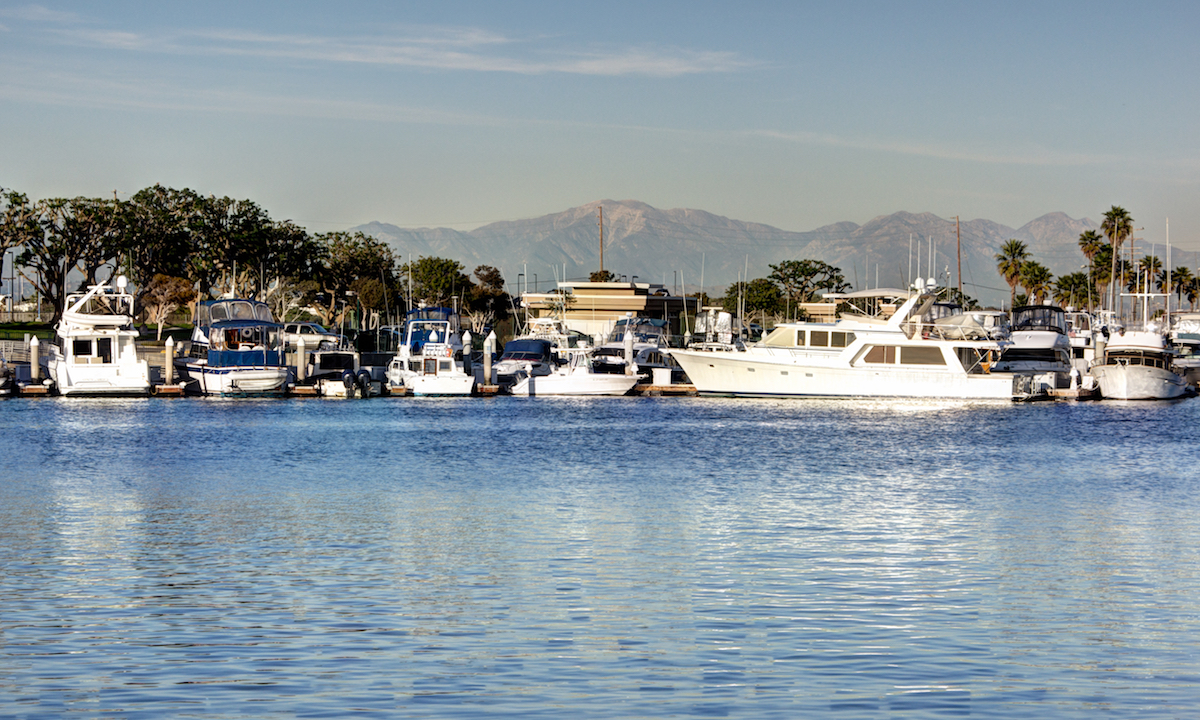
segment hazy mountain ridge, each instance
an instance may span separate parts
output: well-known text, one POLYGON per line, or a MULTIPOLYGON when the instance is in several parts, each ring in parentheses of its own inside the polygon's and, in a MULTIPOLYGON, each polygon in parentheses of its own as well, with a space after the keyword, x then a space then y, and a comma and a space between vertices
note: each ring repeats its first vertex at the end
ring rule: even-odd
MULTIPOLYGON (((604 267, 619 275, 646 281, 684 284, 693 291, 702 283, 712 292, 742 277, 747 267, 750 279, 770 274, 769 265, 788 259, 817 258, 841 268, 848 281, 857 287, 902 285, 909 276, 928 276, 932 236, 935 274, 944 282, 947 268, 953 277, 957 266, 955 221, 927 213, 898 212, 879 216, 862 225, 844 221, 805 232, 786 231, 763 224, 736 220, 695 209, 661 210, 638 201, 603 200, 536 218, 497 222, 466 232, 443 228, 407 228, 376 222, 354 228, 389 243, 401 257, 438 256, 456 258, 471 272, 479 264, 499 267, 513 290, 519 274, 526 273, 546 290, 565 270, 567 279, 581 279, 599 268, 599 206, 604 208, 604 267)), ((1028 244, 1033 257, 1058 274, 1075 271, 1084 260, 1076 245, 1080 233, 1099 226, 1089 219, 1074 219, 1060 212, 1051 212, 1015 229, 984 219, 961 221, 963 281, 968 294, 995 303, 1009 292, 997 273, 994 255, 1005 241, 1013 237, 1028 244)))

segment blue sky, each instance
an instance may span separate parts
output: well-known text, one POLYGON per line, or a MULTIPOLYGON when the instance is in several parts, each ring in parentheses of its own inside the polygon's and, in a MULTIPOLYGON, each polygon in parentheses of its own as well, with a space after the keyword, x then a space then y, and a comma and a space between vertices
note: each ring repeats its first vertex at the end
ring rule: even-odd
POLYGON ((661 208, 688 207, 800 231, 843 220, 861 222, 900 210, 992 220, 1016 227, 1052 210, 1097 219, 1114 203, 1129 209, 1147 242, 1162 242, 1168 216, 1173 245, 1200 251, 1199 3, 1080 3, 862 2, 840 3, 286 2, 0 2, 0 184, 36 198, 133 192, 154 183, 255 200, 277 219, 292 219, 318 233, 376 220, 400 225, 469 228, 492 221, 534 217, 605 198, 640 200, 661 208))

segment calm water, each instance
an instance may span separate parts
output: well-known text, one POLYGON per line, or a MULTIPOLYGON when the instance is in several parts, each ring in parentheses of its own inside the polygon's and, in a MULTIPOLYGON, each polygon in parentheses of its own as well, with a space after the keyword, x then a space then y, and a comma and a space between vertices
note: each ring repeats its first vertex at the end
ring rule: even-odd
POLYGON ((349 401, 6 400, 0 412, 0 717, 265 717, 817 717, 1174 718, 1200 715, 1200 399, 1171 403, 995 404, 622 398, 448 400, 408 398, 349 401))

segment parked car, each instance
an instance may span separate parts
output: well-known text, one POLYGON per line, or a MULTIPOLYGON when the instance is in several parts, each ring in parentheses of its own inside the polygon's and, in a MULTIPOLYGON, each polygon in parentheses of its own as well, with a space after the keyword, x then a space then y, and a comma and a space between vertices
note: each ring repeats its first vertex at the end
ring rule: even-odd
POLYGON ((285 338, 289 347, 296 347, 303 338, 306 349, 311 350, 326 348, 337 348, 342 342, 342 336, 327 330, 317 323, 302 322, 285 324, 285 338))

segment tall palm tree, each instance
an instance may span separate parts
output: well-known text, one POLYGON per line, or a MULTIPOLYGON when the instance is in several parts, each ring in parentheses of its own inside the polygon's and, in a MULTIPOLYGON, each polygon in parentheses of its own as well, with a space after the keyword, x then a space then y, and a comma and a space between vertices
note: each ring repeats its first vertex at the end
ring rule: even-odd
POLYGON ((1022 266, 1029 258, 1027 247, 1023 242, 1015 239, 1010 239, 1000 248, 1000 252, 995 255, 998 270, 1003 279, 1010 285, 1010 311, 1015 303, 1016 289, 1021 281, 1021 272, 1022 266))
POLYGON ((1177 266, 1172 272, 1171 283, 1172 287, 1171 290, 1179 297, 1179 307, 1182 307, 1183 298, 1187 285, 1192 281, 1193 276, 1189 268, 1185 266, 1177 266))
MULTIPOLYGON (((1085 230, 1079 237, 1078 244, 1088 263, 1088 278, 1093 278, 1093 267, 1094 261, 1098 253, 1100 253, 1106 243, 1103 237, 1095 230, 1085 230)), ((1092 293, 1089 290, 1087 306, 1090 312, 1092 302, 1091 297, 1092 293)))
POLYGON ((1146 289, 1149 290, 1150 283, 1154 282, 1158 284, 1157 290, 1161 290, 1165 275, 1160 282, 1158 276, 1162 269, 1162 262, 1157 256, 1149 255, 1141 258, 1138 264, 1139 273, 1145 280, 1146 289))
MULTIPOLYGON (((1121 244, 1133 234, 1133 221, 1127 210, 1119 206, 1113 205, 1109 211, 1105 213, 1105 218, 1101 225, 1101 229, 1113 247, 1113 248, 1109 279, 1117 277, 1117 260, 1121 244)), ((1109 283, 1113 290, 1112 305, 1111 309, 1115 309, 1115 283, 1109 283)))
POLYGON ((1032 304, 1039 304, 1050 293, 1054 283, 1054 277, 1050 270, 1037 261, 1028 260, 1022 264, 1020 275, 1020 282, 1032 299, 1032 304))
POLYGON ((1053 293, 1054 302, 1063 307, 1073 306, 1077 307, 1090 305, 1093 299, 1094 291, 1090 284, 1088 276, 1082 271, 1059 276, 1054 284, 1053 293))

